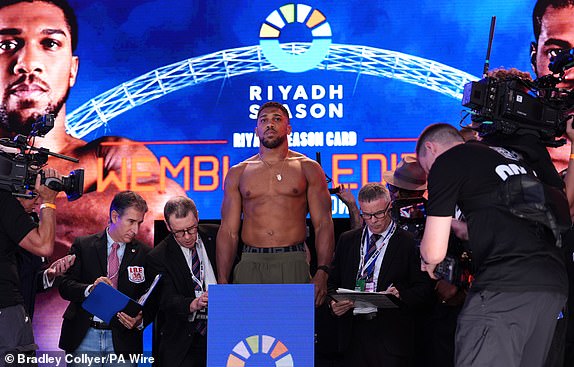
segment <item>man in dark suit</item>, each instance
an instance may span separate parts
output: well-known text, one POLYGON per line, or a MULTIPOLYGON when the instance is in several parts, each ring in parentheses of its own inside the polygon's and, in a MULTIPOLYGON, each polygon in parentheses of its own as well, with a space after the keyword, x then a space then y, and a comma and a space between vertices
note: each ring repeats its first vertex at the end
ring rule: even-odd
POLYGON ((386 187, 378 183, 368 183, 359 191, 358 198, 362 217, 367 225, 363 228, 351 230, 342 234, 338 242, 328 284, 332 293, 338 288, 373 292, 388 291, 400 300, 401 307, 383 309, 355 307, 351 300, 330 301, 330 306, 334 314, 339 317, 339 347, 344 356, 344 365, 398 367, 413 366, 414 322, 413 314, 417 308, 425 305, 431 300, 433 285, 428 275, 420 271, 419 258, 415 243, 411 235, 397 226, 390 216, 390 196, 386 187))
POLYGON ((59 346, 68 353, 79 355, 87 352, 99 355, 142 352, 142 339, 143 319, 148 323, 154 318, 147 309, 145 317, 141 312, 134 318, 120 311, 109 325, 84 310, 81 305, 94 287, 101 282, 112 286, 133 299, 138 299, 145 291, 151 280, 146 268, 145 260, 150 248, 135 239, 148 208, 145 200, 135 192, 124 191, 115 195, 110 206, 110 217, 108 227, 100 233, 78 238, 74 241, 70 252, 76 255, 75 263, 63 277, 59 289, 61 296, 66 300, 71 301, 64 314, 59 346))
POLYGON ((158 361, 161 366, 177 367, 182 366, 190 367, 205 366, 207 349, 206 334, 207 321, 208 285, 216 283, 215 250, 215 241, 219 225, 209 224, 198 225, 198 212, 194 201, 182 195, 169 200, 164 207, 164 216, 168 228, 171 233, 148 254, 148 264, 154 271, 163 274, 160 289, 161 304, 158 320, 159 336, 159 348, 158 361))

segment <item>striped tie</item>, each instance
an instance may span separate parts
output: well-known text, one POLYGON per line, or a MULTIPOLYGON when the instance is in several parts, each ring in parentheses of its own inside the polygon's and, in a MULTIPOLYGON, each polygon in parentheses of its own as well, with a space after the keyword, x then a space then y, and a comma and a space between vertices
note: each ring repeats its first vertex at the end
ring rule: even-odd
MULTIPOLYGON (((200 266, 200 262, 196 247, 197 243, 190 249, 192 260, 192 272, 196 279, 200 280, 199 284, 194 278, 194 283, 195 291, 202 291, 201 278, 200 266)), ((200 335, 204 336, 206 335, 207 323, 203 318, 199 320, 195 320, 195 327, 197 331, 198 331, 200 335)))
MULTIPOLYGON (((376 243, 382 236, 379 234, 372 234, 370 237, 366 255, 364 262, 367 263, 370 258, 372 257, 375 252, 377 248, 376 243)), ((368 267, 366 271, 366 277, 367 281, 372 281, 374 272, 375 262, 377 262, 373 260, 368 267)))
POLYGON ((117 252, 119 247, 119 243, 113 243, 111 252, 108 258, 108 267, 107 276, 111 281, 114 288, 118 289, 118 278, 119 266, 120 266, 117 252))

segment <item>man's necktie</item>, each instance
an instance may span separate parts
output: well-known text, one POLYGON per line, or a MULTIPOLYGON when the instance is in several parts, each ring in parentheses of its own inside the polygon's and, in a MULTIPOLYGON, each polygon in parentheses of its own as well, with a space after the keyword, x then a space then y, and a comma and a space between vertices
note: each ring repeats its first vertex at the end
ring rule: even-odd
MULTIPOLYGON (((201 267, 199 258, 196 247, 198 245, 196 244, 191 248, 192 266, 192 272, 195 278, 194 283, 195 291, 203 291, 201 283, 201 273, 200 269, 201 267)), ((195 320, 195 328, 201 335, 205 336, 207 329, 207 324, 206 320, 202 319, 197 319, 199 320, 195 320)))
POLYGON ((118 285, 118 274, 120 265, 118 256, 117 252, 119 248, 119 243, 113 243, 111 252, 108 258, 108 272, 107 277, 111 280, 113 287, 117 289, 118 285))
MULTIPOLYGON (((376 243, 382 236, 379 234, 372 234, 370 237, 366 255, 364 262, 367 263, 371 258, 375 252, 377 248, 376 243)), ((373 260, 369 265, 367 268, 365 273, 367 281, 372 281, 373 277, 374 269, 376 260, 375 262, 374 258, 373 260)))

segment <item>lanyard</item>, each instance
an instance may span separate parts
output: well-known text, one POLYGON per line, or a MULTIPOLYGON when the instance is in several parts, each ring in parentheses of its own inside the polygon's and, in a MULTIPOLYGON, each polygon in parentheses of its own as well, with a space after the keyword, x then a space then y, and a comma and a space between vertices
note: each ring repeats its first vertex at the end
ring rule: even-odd
MULTIPOLYGON (((199 243, 199 241, 195 243, 196 249, 195 247, 196 251, 200 265, 200 272, 199 276, 200 276, 199 280, 193 272, 192 269, 193 265, 190 269, 190 272, 193 280, 201 289, 203 292, 203 281, 205 273, 204 266, 204 264, 200 255, 200 252, 198 247, 199 243)), ((191 248, 190 250, 190 256, 191 254, 191 248)))
POLYGON ((396 223, 392 220, 390 227, 384 237, 382 241, 382 245, 377 247, 377 249, 371 256, 366 263, 364 262, 366 246, 364 245, 368 232, 366 225, 361 238, 361 254, 359 267, 359 271, 357 275, 357 279, 361 279, 366 277, 365 273, 373 261, 375 261, 384 247, 387 245, 390 238, 394 232, 396 228, 396 223))

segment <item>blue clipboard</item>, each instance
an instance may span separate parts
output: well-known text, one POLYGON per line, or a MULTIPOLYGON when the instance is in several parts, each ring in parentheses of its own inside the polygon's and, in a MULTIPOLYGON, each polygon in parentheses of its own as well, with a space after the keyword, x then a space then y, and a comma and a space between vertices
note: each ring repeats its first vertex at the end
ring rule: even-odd
POLYGON ((106 283, 98 283, 83 302, 82 307, 87 311, 109 324, 115 315, 121 311, 133 317, 135 317, 142 309, 146 301, 161 277, 161 274, 158 274, 147 291, 142 295, 138 301, 134 300, 106 283))

